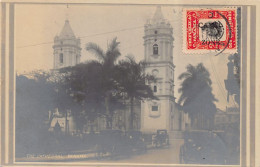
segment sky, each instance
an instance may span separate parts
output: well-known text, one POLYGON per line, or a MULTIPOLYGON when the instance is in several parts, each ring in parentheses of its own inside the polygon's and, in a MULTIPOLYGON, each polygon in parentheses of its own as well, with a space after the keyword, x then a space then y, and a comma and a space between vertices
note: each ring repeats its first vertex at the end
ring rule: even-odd
MULTIPOLYGON (((138 62, 144 58, 144 49, 143 45, 144 25, 148 19, 152 18, 156 9, 155 5, 82 5, 46 5, 19 4, 15 6, 15 46, 16 70, 18 74, 22 74, 27 73, 33 70, 42 69, 47 70, 53 68, 53 50, 52 46, 54 41, 54 37, 60 33, 62 29, 66 19, 68 19, 75 35, 81 39, 81 44, 82 50, 81 55, 81 62, 96 59, 95 56, 85 50, 85 45, 89 42, 93 42, 98 44, 105 50, 109 42, 116 36, 120 43, 121 59, 128 54, 133 54, 135 58, 138 62)), ((179 95, 178 90, 181 82, 178 77, 185 69, 188 64, 197 65, 201 61, 211 74, 213 93, 218 100, 216 103, 217 107, 223 110, 228 106, 233 105, 226 102, 226 94, 224 82, 227 76, 227 64, 229 54, 222 54, 214 57, 214 53, 208 54, 184 54, 182 50, 182 30, 183 26, 182 7, 170 6, 162 6, 162 11, 165 18, 169 21, 173 28, 174 45, 173 52, 173 62, 176 67, 174 72, 175 88, 175 96, 178 100, 179 95)))

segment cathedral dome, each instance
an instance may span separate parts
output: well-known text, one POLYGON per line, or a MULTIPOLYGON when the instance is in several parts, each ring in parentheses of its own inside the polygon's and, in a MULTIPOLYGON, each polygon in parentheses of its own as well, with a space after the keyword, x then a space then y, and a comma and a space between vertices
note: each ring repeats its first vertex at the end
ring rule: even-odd
POLYGON ((164 22, 167 20, 165 20, 161 10, 161 6, 157 6, 155 13, 151 21, 152 24, 155 24, 164 22))
POLYGON ((168 20, 164 18, 162 11, 161 6, 157 6, 156 10, 152 18, 146 21, 148 22, 145 25, 145 29, 153 29, 164 28, 162 29, 166 28, 169 29, 167 28, 172 28, 171 25, 168 20))
POLYGON ((54 39, 54 43, 53 47, 54 51, 53 53, 54 57, 54 69, 62 68, 64 67, 73 66, 79 63, 81 55, 80 38, 76 38, 76 37, 72 29, 68 20, 66 20, 61 32, 60 32, 59 36, 55 36, 54 39))
POLYGON ((61 38, 59 39, 74 39, 75 37, 74 33, 70 25, 68 20, 66 20, 63 28, 61 32, 59 37, 61 38))

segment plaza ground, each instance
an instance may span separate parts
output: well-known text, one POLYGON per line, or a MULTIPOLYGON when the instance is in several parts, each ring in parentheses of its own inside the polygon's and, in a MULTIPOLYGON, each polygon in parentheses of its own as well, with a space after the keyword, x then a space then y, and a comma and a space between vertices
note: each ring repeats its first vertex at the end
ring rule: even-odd
MULTIPOLYGON (((179 162, 179 153, 180 147, 183 143, 183 140, 172 140, 171 143, 172 143, 169 148, 166 147, 154 149, 149 149, 147 152, 147 153, 139 155, 134 155, 130 157, 124 158, 126 159, 112 160, 102 160, 99 162, 114 163, 145 163, 164 164, 178 164, 179 162)), ((87 162, 94 162, 94 160, 92 161, 84 161, 87 162)))

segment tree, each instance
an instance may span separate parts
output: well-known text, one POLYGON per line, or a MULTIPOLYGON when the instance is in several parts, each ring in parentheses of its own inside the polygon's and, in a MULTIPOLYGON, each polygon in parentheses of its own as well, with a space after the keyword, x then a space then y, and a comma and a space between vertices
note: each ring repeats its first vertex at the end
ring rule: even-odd
POLYGON ((114 77, 115 64, 118 58, 121 54, 119 50, 119 42, 117 42, 117 38, 114 38, 108 46, 108 48, 106 52, 103 51, 97 44, 93 43, 88 43, 86 46, 86 50, 95 54, 95 56, 99 59, 99 63, 101 64, 101 79, 100 83, 102 83, 102 90, 105 95, 104 97, 106 113, 106 118, 107 128, 110 129, 112 128, 112 117, 111 110, 110 103, 111 99, 114 95, 117 88, 116 87, 114 77))
POLYGON ((102 64, 96 61, 89 61, 91 62, 82 63, 72 67, 68 67, 60 69, 60 73, 64 74, 65 78, 64 83, 68 88, 69 86, 69 91, 72 96, 79 106, 81 106, 82 110, 76 110, 76 112, 73 112, 74 117, 78 119, 79 126, 82 126, 88 122, 82 123, 82 121, 90 121, 92 124, 95 119, 101 115, 104 115, 104 107, 103 103, 105 95, 105 90, 104 92, 105 86, 103 81, 102 83, 102 64))
POLYGON ((214 102, 217 101, 212 92, 211 84, 212 84, 208 70, 206 69, 202 63, 200 63, 196 66, 194 66, 190 64, 186 67, 187 71, 183 73, 179 76, 179 79, 182 80, 181 86, 178 91, 182 94, 181 95, 178 102, 183 105, 184 112, 188 113, 188 114, 191 119, 191 125, 193 128, 206 129, 211 129, 212 124, 216 110, 216 106, 215 106, 214 102))
POLYGON ((134 99, 141 100, 149 98, 153 99, 157 99, 154 95, 149 85, 146 85, 145 82, 147 80, 151 81, 155 81, 155 78, 151 75, 145 74, 144 70, 146 65, 148 65, 146 63, 142 62, 137 63, 134 59, 134 58, 128 56, 127 60, 120 61, 117 67, 116 68, 116 72, 117 76, 116 78, 120 92, 125 94, 126 95, 126 99, 130 100, 130 129, 133 129, 134 113, 134 99))
POLYGON ((40 112, 48 113, 49 115, 49 117, 47 127, 48 128, 50 127, 52 120, 54 116, 54 109, 56 108, 56 104, 55 104, 57 99, 56 98, 57 95, 55 89, 55 83, 52 71, 36 70, 31 72, 28 75, 28 80, 30 77, 30 80, 34 82, 35 85, 37 85, 37 89, 31 89, 32 96, 36 95, 41 97, 39 98, 38 99, 39 105, 36 105, 35 111, 37 111, 41 110, 41 106, 45 106, 43 110, 40 112), (41 101, 44 99, 45 99, 45 101, 41 101), (46 112, 49 111, 50 111, 50 113, 46 112))
MULTIPOLYGON (((45 128, 46 131, 49 127, 45 126, 44 127, 44 123, 48 118, 48 113, 47 111, 51 110, 54 108, 53 99, 53 92, 52 85, 48 83, 40 81, 38 81, 29 78, 24 75, 20 75, 16 77, 16 115, 20 117, 18 120, 22 120, 20 118, 22 118, 27 117, 25 118, 29 121, 21 122, 21 123, 25 125, 25 122, 27 123, 31 122, 30 128, 35 128, 39 125, 41 128, 45 128), (35 123, 34 127, 32 125, 35 123)), ((16 124, 20 126, 17 128, 21 128, 22 125, 16 124)))
POLYGON ((22 154, 31 153, 45 150, 45 148, 49 145, 50 137, 48 132, 49 126, 49 122, 48 111, 52 111, 55 107, 54 96, 55 98, 55 93, 53 89, 53 85, 48 81, 49 76, 48 72, 40 72, 36 71, 38 72, 33 72, 36 77, 33 77, 31 73, 28 77, 28 75, 22 75, 16 76, 16 147, 17 145, 16 154, 22 154))
MULTIPOLYGON (((52 92, 51 96, 48 98, 52 100, 53 101, 49 104, 52 104, 52 109, 48 111, 50 111, 48 127, 50 127, 52 121, 54 117, 54 113, 56 108, 58 108, 59 112, 63 113, 64 114, 66 118, 64 119, 68 120, 67 119, 68 110, 74 109, 78 109, 78 107, 76 107, 76 104, 71 95, 69 92, 69 88, 65 83, 65 75, 57 70, 46 71, 42 70, 38 70, 30 73, 30 77, 34 79, 37 83, 44 85, 48 85, 49 89, 48 90, 52 92)), ((67 126, 65 129, 66 133, 67 131, 67 126)))

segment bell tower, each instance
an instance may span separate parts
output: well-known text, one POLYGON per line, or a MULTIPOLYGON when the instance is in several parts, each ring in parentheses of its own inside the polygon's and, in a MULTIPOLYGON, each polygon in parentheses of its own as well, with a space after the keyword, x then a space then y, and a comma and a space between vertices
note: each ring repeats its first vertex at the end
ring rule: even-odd
POLYGON ((144 132, 154 132, 158 129, 165 129, 169 131, 174 129, 173 119, 175 108, 174 85, 174 75, 173 52, 173 29, 169 22, 164 18, 160 6, 158 6, 152 19, 147 22, 144 27, 144 58, 148 65, 145 70, 146 73, 154 75, 156 77, 157 81, 153 83, 148 83, 152 89, 159 100, 146 100, 142 102, 141 107, 141 130, 144 132))
POLYGON ((54 38, 54 43, 53 47, 54 51, 54 69, 56 69, 64 67, 73 66, 79 63, 80 61, 81 54, 80 39, 75 37, 74 33, 70 25, 68 20, 66 20, 63 28, 60 34, 54 38))

